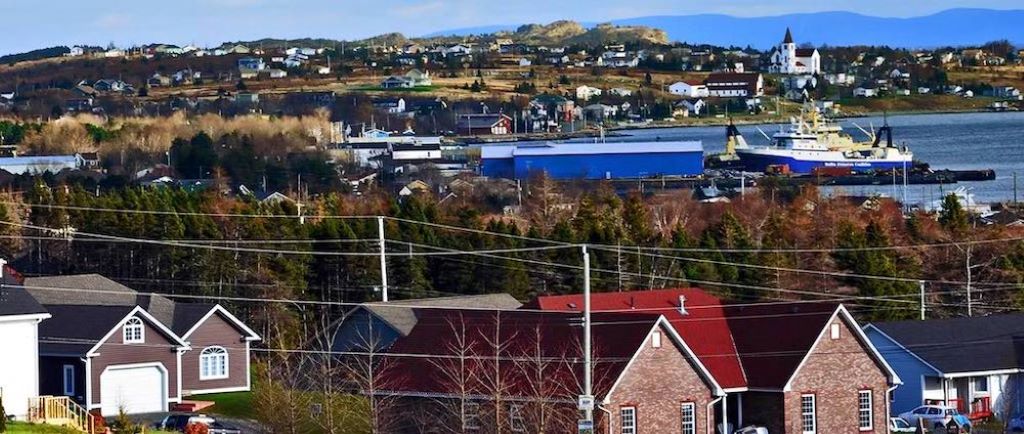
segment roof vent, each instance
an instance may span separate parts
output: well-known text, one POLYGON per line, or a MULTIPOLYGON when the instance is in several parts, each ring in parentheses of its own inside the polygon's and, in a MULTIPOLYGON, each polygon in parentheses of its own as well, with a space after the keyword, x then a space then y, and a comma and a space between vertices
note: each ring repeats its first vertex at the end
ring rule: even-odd
POLYGON ((568 303, 567 306, 571 309, 576 309, 577 307, 576 303, 568 303))
POLYGON ((629 300, 630 309, 636 309, 634 297, 632 296, 630 296, 630 302, 629 300))
POLYGON ((684 295, 680 295, 679 298, 679 303, 678 307, 679 309, 679 313, 682 315, 688 315, 688 313, 686 309, 685 304, 686 299, 684 295))

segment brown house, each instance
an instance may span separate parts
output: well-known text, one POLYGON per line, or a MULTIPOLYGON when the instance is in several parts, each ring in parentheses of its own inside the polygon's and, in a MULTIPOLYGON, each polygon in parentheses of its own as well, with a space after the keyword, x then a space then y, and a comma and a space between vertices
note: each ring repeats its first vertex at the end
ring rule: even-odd
POLYGON ((164 297, 145 295, 98 275, 75 275, 26 278, 23 285, 54 317, 39 330, 40 352, 40 394, 72 397, 89 410, 97 409, 104 415, 117 414, 122 408, 129 413, 166 411, 170 405, 194 394, 250 390, 250 343, 260 337, 220 305, 176 303, 164 297))

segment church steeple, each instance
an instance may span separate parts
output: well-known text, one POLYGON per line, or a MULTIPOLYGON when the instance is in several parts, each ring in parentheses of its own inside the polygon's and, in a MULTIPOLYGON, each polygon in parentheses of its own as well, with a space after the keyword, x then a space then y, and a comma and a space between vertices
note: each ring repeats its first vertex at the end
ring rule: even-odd
POLYGON ((794 43, 794 41, 791 33, 790 28, 787 27, 785 36, 783 42, 783 44, 790 44, 794 43))

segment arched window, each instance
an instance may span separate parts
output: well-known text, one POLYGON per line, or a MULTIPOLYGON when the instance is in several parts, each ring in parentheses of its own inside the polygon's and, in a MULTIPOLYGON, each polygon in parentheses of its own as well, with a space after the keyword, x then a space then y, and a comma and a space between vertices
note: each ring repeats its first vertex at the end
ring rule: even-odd
POLYGON ((123 342, 126 344, 136 344, 145 342, 144 329, 142 320, 136 317, 133 317, 126 321, 123 327, 123 342))
POLYGON ((201 351, 199 360, 200 366, 200 380, 204 380, 223 379, 228 378, 228 353, 223 347, 215 346, 206 348, 201 351))

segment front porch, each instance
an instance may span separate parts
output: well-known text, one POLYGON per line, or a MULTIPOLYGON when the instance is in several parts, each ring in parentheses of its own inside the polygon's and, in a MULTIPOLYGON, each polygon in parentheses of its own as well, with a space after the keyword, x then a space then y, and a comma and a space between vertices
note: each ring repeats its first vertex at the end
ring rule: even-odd
POLYGON ((985 421, 993 418, 1004 419, 1018 415, 1024 410, 1020 397, 1021 391, 1021 379, 1019 374, 1003 373, 993 373, 995 374, 936 377, 925 377, 923 395, 923 403, 927 405, 942 405, 954 408, 973 421, 985 421))
POLYGON ((65 427, 89 434, 95 434, 94 416, 67 396, 40 396, 29 398, 27 419, 29 423, 53 425, 65 427))

